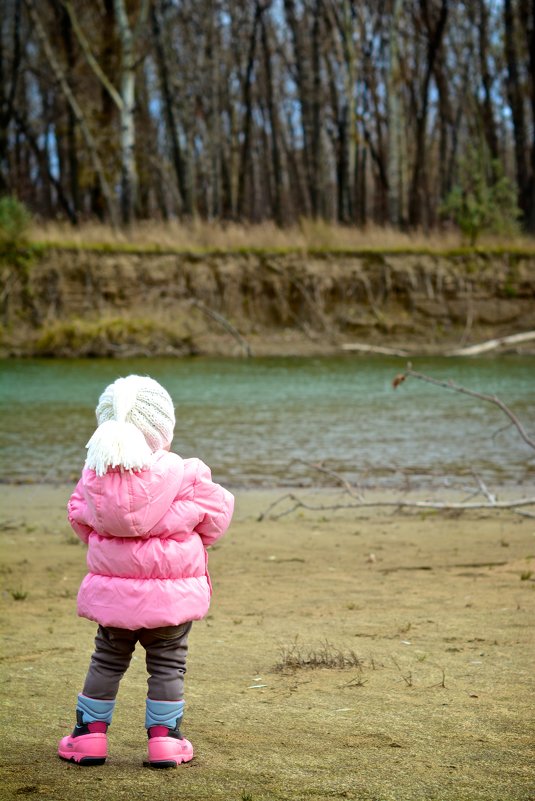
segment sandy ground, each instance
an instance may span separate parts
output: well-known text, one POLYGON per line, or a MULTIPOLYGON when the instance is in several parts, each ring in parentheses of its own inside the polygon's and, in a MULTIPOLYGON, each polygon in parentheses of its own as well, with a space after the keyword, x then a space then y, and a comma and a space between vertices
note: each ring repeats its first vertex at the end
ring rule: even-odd
POLYGON ((527 801, 535 798, 533 665, 534 661, 535 521, 510 513, 449 515, 370 512, 307 513, 259 523, 256 518, 277 493, 240 493, 235 520, 228 534, 209 554, 214 593, 210 617, 194 626, 191 637, 184 731, 197 750, 193 763, 172 771, 151 771, 142 767, 146 741, 143 727, 145 686, 143 651, 138 653, 121 686, 115 719, 109 735, 111 756, 105 766, 82 769, 55 757, 57 741, 73 726, 75 697, 82 683, 92 646, 95 624, 76 618, 75 596, 85 569, 84 548, 70 532, 63 511, 70 487, 4 486, 0 488, 1 581, 3 648, 0 666, 3 695, 0 798, 99 799, 267 801, 340 798, 367 801, 527 801))

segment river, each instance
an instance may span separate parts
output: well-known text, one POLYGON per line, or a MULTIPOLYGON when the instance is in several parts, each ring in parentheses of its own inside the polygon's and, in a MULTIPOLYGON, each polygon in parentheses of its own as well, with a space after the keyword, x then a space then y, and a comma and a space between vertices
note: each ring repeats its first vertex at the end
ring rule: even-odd
MULTIPOLYGON (((175 359, 10 360, 0 361, 0 482, 62 482, 75 480, 85 457, 85 445, 95 426, 94 409, 103 387, 117 377, 131 373, 150 374, 170 391, 176 405, 177 422, 173 449, 185 457, 198 456, 212 467, 214 479, 233 487, 307 486, 331 482, 329 478, 311 465, 320 463, 363 487, 441 486, 476 487, 475 473, 490 486, 528 486, 535 477, 535 456, 497 407, 411 379, 394 390, 391 379, 405 367, 402 359, 344 356, 337 358, 214 359, 210 358, 175 359)), ((499 396, 518 416, 532 434, 535 428, 535 357, 503 356, 475 359, 414 359, 414 368, 436 377, 456 381, 474 390, 499 396)))

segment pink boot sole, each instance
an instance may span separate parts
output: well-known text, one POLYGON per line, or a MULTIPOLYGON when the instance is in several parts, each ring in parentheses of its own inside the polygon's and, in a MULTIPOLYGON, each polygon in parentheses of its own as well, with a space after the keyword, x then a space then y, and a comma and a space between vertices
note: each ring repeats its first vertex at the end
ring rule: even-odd
POLYGON ((192 744, 186 739, 178 739, 167 736, 162 737, 154 737, 148 740, 148 752, 149 758, 145 765, 152 768, 174 768, 181 764, 192 760, 194 754, 192 744))
POLYGON ((107 756, 107 738, 106 734, 100 733, 91 733, 93 734, 82 735, 77 737, 67 736, 60 741, 58 748, 58 754, 63 760, 74 762, 82 766, 90 766, 101 765, 105 763, 107 756))

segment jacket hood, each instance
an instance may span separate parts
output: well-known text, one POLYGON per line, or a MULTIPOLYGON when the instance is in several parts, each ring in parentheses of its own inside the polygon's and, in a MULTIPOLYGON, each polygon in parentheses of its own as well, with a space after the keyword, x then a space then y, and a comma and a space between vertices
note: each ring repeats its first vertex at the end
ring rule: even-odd
POLYGON ((121 537, 145 537, 167 511, 178 493, 184 476, 184 462, 178 455, 164 451, 156 451, 146 469, 135 472, 112 467, 102 476, 98 476, 94 470, 86 468, 82 474, 82 489, 89 513, 88 523, 95 531, 104 536, 121 537))

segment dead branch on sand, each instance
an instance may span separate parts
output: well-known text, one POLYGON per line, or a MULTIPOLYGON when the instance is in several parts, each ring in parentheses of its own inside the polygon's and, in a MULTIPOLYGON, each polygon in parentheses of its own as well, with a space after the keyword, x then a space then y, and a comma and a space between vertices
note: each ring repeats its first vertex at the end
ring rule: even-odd
MULTIPOLYGON (((310 463, 303 460, 294 460, 320 471, 336 479, 343 489, 343 494, 347 494, 353 499, 348 503, 311 504, 292 493, 287 493, 274 501, 256 518, 259 522, 268 518, 278 520, 300 509, 317 512, 373 508, 390 508, 396 511, 411 509, 464 512, 474 510, 512 510, 529 517, 535 517, 533 513, 523 507, 535 506, 535 497, 525 498, 498 502, 496 494, 491 492, 481 478, 472 471, 479 489, 468 498, 481 494, 486 498, 485 502, 470 501, 450 502, 443 501, 379 500, 365 500, 347 480, 334 471, 324 467, 324 463, 310 463)), ((493 404, 506 415, 525 443, 535 451, 535 440, 527 432, 523 424, 507 405, 496 396, 478 392, 467 388, 450 380, 444 381, 413 370, 409 362, 406 370, 394 377, 392 383, 394 390, 409 378, 413 378, 493 404)))
POLYGON ((412 501, 404 500, 381 501, 377 500, 361 501, 354 503, 320 504, 316 505, 307 503, 291 492, 274 501, 263 513, 258 516, 257 520, 261 521, 269 517, 273 520, 278 520, 300 509, 319 512, 324 511, 332 511, 345 509, 390 508, 395 510, 410 509, 418 509, 442 511, 501 510, 535 505, 535 497, 509 501, 481 502, 412 501), (276 514, 272 514, 273 510, 287 500, 291 501, 293 505, 276 514))

